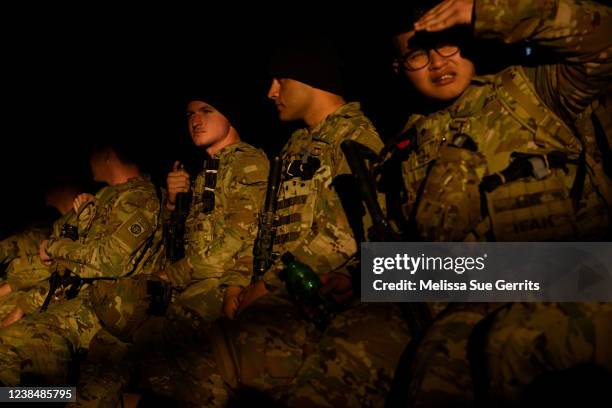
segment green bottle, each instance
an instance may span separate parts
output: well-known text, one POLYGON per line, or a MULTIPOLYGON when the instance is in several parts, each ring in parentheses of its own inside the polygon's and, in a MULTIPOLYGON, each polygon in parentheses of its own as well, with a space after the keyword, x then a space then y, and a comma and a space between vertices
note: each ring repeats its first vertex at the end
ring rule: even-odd
POLYGON ((334 313, 334 304, 319 292, 323 285, 318 275, 307 265, 297 260, 293 254, 287 252, 282 255, 281 259, 285 265, 279 276, 284 283, 289 294, 298 307, 302 310, 308 320, 312 322, 320 331, 324 329, 332 318, 334 313))

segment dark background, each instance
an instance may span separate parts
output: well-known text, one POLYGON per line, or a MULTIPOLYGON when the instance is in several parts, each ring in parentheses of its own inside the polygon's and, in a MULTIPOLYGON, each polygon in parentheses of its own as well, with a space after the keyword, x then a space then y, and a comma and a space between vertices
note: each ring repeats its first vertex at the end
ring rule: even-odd
POLYGON ((326 32, 340 45, 342 53, 348 56, 349 100, 363 100, 365 109, 383 132, 395 131, 390 112, 400 111, 393 101, 394 78, 390 70, 390 53, 385 31, 378 31, 384 21, 378 21, 369 10, 356 10, 340 18, 341 13, 295 17, 300 13, 287 10, 249 10, 237 5, 238 16, 228 10, 218 11, 185 8, 181 10, 152 9, 148 6, 141 10, 89 10, 48 8, 7 12, 3 18, 11 26, 3 29, 2 62, 2 112, 0 116, 0 235, 4 236, 19 227, 41 211, 45 185, 68 175, 83 183, 86 190, 99 187, 89 184, 88 146, 94 140, 112 135, 127 139, 137 149, 144 165, 155 181, 162 182, 173 161, 179 158, 186 160, 193 151, 185 124, 184 90, 214 78, 216 82, 241 93, 248 102, 247 116, 241 135, 249 142, 271 153, 279 149, 289 136, 292 126, 277 123, 274 105, 265 98, 269 82, 266 66, 269 52, 279 38, 299 32, 326 32))
POLYGON ((190 7, 171 11, 161 6, 152 10, 150 5, 136 10, 76 9, 71 6, 4 12, 2 35, 2 112, 0 116, 0 238, 5 236, 41 213, 45 185, 67 175, 80 181, 86 191, 94 192, 99 187, 90 183, 87 146, 96 140, 111 135, 128 141, 137 150, 143 166, 161 185, 174 160, 194 161, 193 148, 186 129, 184 107, 184 91, 211 79, 242 94, 248 106, 241 137, 270 154, 280 149, 295 125, 278 123, 274 105, 265 98, 270 80, 267 74, 267 56, 278 40, 297 33, 325 33, 336 42, 345 60, 348 89, 347 99, 361 101, 363 110, 374 122, 383 138, 397 132, 410 112, 410 99, 403 84, 391 71, 392 52, 389 27, 401 11, 380 7, 351 5, 350 9, 332 12, 324 8, 315 10, 246 8, 237 4, 229 10, 194 9, 190 7))

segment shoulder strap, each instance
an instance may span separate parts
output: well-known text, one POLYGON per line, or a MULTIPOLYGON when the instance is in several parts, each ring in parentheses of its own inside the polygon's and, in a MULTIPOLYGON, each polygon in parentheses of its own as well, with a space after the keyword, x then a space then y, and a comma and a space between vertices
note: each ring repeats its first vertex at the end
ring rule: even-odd
POLYGON ((586 163, 585 150, 580 139, 575 134, 556 114, 541 101, 522 68, 514 66, 505 70, 500 74, 501 80, 496 90, 501 102, 515 119, 537 136, 539 128, 544 129, 561 142, 568 152, 579 155, 578 167, 570 195, 573 199, 575 208, 577 208, 582 195, 586 176, 586 163), (516 104, 526 111, 528 120, 519 116, 516 104))
POLYGON ((580 141, 572 130, 549 108, 541 100, 521 67, 510 67, 500 74, 501 80, 496 88, 498 96, 503 104, 514 118, 536 135, 537 128, 545 129, 552 135, 563 142, 564 145, 574 153, 578 154, 583 150, 580 141), (519 115, 516 107, 512 100, 527 113, 527 117, 534 120, 527 120, 519 115))

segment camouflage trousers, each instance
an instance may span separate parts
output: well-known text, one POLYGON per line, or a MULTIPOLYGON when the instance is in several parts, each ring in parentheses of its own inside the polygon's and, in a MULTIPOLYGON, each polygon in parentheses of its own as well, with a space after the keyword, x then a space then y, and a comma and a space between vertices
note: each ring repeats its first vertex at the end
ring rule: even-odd
POLYGON ((607 304, 563 303, 515 303, 506 305, 492 304, 459 304, 450 306, 446 312, 442 313, 430 328, 419 345, 415 360, 412 364, 412 375, 409 387, 409 405, 416 407, 440 406, 445 407, 474 406, 476 399, 497 405, 519 401, 528 385, 542 375, 588 363, 595 363, 612 370, 612 306, 607 304), (475 395, 475 390, 486 392, 487 395, 475 395))
POLYGON ((486 339, 485 353, 488 371, 488 398, 492 401, 520 401, 528 386, 548 373, 557 372, 582 365, 591 364, 601 367, 612 373, 612 303, 516 303, 502 309, 496 314, 486 339))
POLYGON ((209 279, 193 283, 181 293, 169 307, 165 316, 150 316, 135 333, 130 345, 115 338, 103 330, 94 339, 86 363, 82 365, 77 392, 77 402, 70 406, 105 407, 115 407, 119 400, 123 390, 138 377, 141 365, 147 366, 143 361, 172 359, 183 350, 194 348, 206 334, 212 322, 220 316, 223 302, 223 291, 219 286, 217 279, 209 279))
POLYGON ((212 323, 221 316, 222 311, 224 290, 219 285, 219 279, 205 279, 192 284, 179 294, 170 306, 164 316, 150 316, 134 335, 133 342, 137 347, 143 348, 160 347, 163 352, 168 344, 179 344, 184 341, 192 341, 206 335, 212 323))
POLYGON ((132 378, 135 362, 130 359, 130 344, 121 341, 102 328, 92 339, 87 356, 87 360, 80 365, 79 379, 77 385, 76 402, 67 404, 70 407, 104 407, 113 408, 117 406, 120 401, 123 391, 128 385, 132 378))
POLYGON ((6 328, 0 330, 0 381, 8 386, 15 386, 21 383, 23 376, 35 379, 38 384, 65 384, 73 356, 82 349, 87 349, 91 340, 100 327, 99 322, 90 304, 86 293, 82 293, 79 297, 59 303, 50 307, 46 312, 33 314, 28 316, 6 328))
POLYGON ((234 321, 220 320, 212 327, 209 344, 202 342, 170 359, 150 361, 142 385, 153 391, 193 405, 204 406, 225 406, 232 397, 238 398, 247 389, 254 390, 291 407, 326 406, 383 406, 400 355, 410 338, 407 327, 396 306, 385 304, 362 304, 335 317, 324 333, 318 332, 313 325, 303 320, 298 310, 283 293, 262 297, 234 321))
POLYGON ((467 358, 468 341, 475 325, 479 322, 498 305, 472 303, 470 304, 452 304, 444 311, 437 315, 436 319, 419 343, 415 359, 411 364, 411 380, 408 390, 408 399, 410 407, 453 406, 471 406, 473 399, 470 365, 467 358))
POLYGON ((307 355, 293 385, 286 395, 286 404, 291 407, 383 407, 401 354, 404 348, 410 341, 410 333, 397 305, 376 303, 364 304, 340 314, 325 332, 312 353, 307 355))

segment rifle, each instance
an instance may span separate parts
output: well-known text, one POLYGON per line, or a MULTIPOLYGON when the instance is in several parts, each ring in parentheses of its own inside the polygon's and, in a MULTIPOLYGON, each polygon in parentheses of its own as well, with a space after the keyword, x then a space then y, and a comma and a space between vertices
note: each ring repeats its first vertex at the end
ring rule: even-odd
MULTIPOLYGON (((176 262, 185 256, 185 225, 190 209, 192 193, 190 192, 182 192, 176 194, 176 206, 169 220, 164 225, 164 241, 166 249, 166 258, 172 263, 176 262)), ((180 169, 184 169, 183 163, 178 168, 180 169)))
MULTIPOLYGON (((356 178, 362 198, 372 219, 373 226, 368 230, 368 238, 370 241, 385 242, 395 242, 400 241, 400 235, 393 230, 383 212, 377 199, 376 186, 372 172, 368 166, 368 162, 372 162, 376 160, 378 156, 369 148, 353 140, 345 140, 340 144, 352 173, 356 178)), ((426 303, 416 302, 410 303, 399 303, 412 333, 423 333, 425 329, 429 326, 432 320, 431 313, 426 303)))
POLYGON ((266 271, 270 268, 274 259, 272 251, 276 233, 274 224, 278 192, 280 188, 283 162, 279 156, 275 156, 273 160, 270 168, 264 206, 259 216, 259 227, 258 232, 253 249, 253 270, 252 283, 261 280, 266 271))
POLYGON ((62 277, 57 269, 50 275, 49 281, 49 290, 41 307, 40 312, 46 311, 54 295, 57 290, 61 285, 63 281, 62 277))
MULTIPOLYGON (((60 269, 56 261, 54 270, 49 279, 49 290, 41 307, 40 312, 46 311, 54 295, 60 287, 65 287, 69 285, 72 285, 75 277, 71 275, 70 271, 66 268, 60 269)), ((67 223, 62 226, 60 234, 60 238, 68 238, 73 241, 78 240, 78 227, 67 223)))
POLYGON ((94 281, 100 279, 108 279, 106 278, 82 278, 72 272, 66 268, 60 269, 57 264, 55 270, 51 275, 49 279, 49 290, 41 307, 40 312, 46 311, 54 295, 57 293, 58 289, 63 288, 63 292, 60 292, 59 296, 63 296, 68 300, 76 297, 84 284, 90 284, 94 281))

